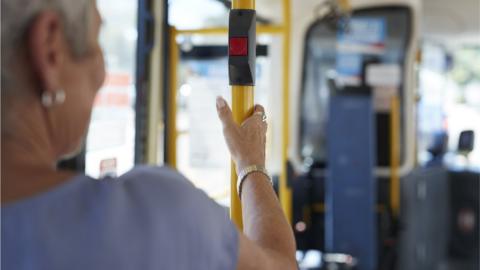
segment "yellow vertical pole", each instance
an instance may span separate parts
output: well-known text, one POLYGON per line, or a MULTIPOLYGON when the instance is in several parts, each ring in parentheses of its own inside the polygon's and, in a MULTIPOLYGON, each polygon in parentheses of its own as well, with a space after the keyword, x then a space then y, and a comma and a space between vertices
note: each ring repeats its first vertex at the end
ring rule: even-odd
POLYGON ((290 115, 289 110, 290 76, 290 37, 291 25, 290 4, 290 0, 283 0, 283 68, 282 72, 283 86, 283 110, 282 117, 283 121, 282 136, 282 169, 280 177, 279 190, 280 201, 283 209, 288 221, 292 222, 292 192, 288 185, 287 169, 290 127, 289 122, 289 117, 290 115))
MULTIPOLYGON (((248 117, 252 114, 254 105, 254 86, 233 86, 232 88, 232 107, 233 117, 236 123, 240 124, 248 117)), ((230 213, 232 220, 241 231, 243 229, 242 212, 241 204, 238 195, 236 185, 237 187, 237 176, 233 162, 232 161, 231 172, 231 200, 230 213)), ((232 0, 232 9, 255 9, 255 0, 232 0)))
POLYGON ((179 60, 179 48, 176 39, 177 32, 175 28, 171 27, 170 29, 169 42, 170 71, 169 78, 170 83, 168 99, 168 115, 167 138, 167 147, 168 151, 167 156, 167 164, 173 168, 177 168, 177 151, 176 147, 177 139, 177 127, 176 123, 177 115, 177 72, 179 60))
POLYGON ((400 155, 399 151, 400 117, 399 99, 397 96, 393 96, 391 103, 390 126, 390 141, 391 149, 390 153, 391 169, 390 196, 390 201, 391 207, 394 217, 399 217, 400 201, 400 183, 398 169, 399 171, 399 161, 400 155))
POLYGON ((337 0, 337 3, 341 10, 351 10, 351 5, 350 0, 337 0))
POLYGON ((233 0, 232 3, 232 9, 255 9, 255 0, 233 0))
MULTIPOLYGON (((251 86, 232 86, 232 108, 234 121, 237 123, 242 123, 246 118, 252 114, 254 105, 254 88, 251 86)), ((233 222, 237 225, 239 229, 243 229, 242 210, 241 204, 238 196, 237 189, 237 175, 234 163, 232 161, 231 172, 231 205, 230 212, 233 222)))

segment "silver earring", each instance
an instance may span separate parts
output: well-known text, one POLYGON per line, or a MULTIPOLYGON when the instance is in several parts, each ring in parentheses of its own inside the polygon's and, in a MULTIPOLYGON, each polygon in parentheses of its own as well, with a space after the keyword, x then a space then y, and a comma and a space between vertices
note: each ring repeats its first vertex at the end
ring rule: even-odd
POLYGON ((60 105, 64 103, 66 98, 66 95, 64 91, 60 89, 52 93, 48 91, 43 92, 41 99, 42 105, 47 108, 49 108, 53 106, 54 105, 60 105))

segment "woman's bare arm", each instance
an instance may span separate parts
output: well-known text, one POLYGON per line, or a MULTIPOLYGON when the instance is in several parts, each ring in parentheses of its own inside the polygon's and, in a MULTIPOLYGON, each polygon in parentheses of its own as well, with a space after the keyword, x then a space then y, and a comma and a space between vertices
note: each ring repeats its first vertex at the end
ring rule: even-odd
MULTIPOLYGON (((244 232, 239 234, 240 240, 238 270, 255 269, 273 269, 277 270, 288 269, 296 269, 295 250, 295 243, 292 230, 283 213, 276 195, 267 177, 261 173, 251 173, 246 178, 243 183, 241 196, 244 228, 244 232)), ((223 99, 219 98, 217 102, 217 110, 224 128, 224 135, 228 146, 237 167, 237 172, 249 165, 265 165, 265 157, 266 123, 262 121, 261 116, 264 111, 263 107, 256 106, 255 111, 259 114, 255 114, 239 126, 233 120, 231 110, 223 99)))

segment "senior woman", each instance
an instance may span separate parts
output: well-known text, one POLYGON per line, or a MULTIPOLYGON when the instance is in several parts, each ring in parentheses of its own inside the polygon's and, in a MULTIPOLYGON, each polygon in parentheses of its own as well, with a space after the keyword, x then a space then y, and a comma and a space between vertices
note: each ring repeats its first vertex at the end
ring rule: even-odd
POLYGON ((117 178, 97 181, 84 175, 56 169, 59 160, 77 151, 85 137, 94 98, 104 79, 104 62, 98 39, 101 23, 101 17, 93 0, 1 0, 2 87, 1 126, 2 206, 2 269, 209 269, 296 269, 294 236, 283 215, 268 178, 264 173, 266 124, 262 121, 263 107, 256 106, 254 115, 239 126, 233 122, 230 109, 223 98, 217 98, 217 111, 224 128, 225 139, 239 172, 247 172, 241 187, 241 196, 245 229, 241 232, 230 222, 223 209, 194 187, 181 175, 167 168, 139 167, 117 178))

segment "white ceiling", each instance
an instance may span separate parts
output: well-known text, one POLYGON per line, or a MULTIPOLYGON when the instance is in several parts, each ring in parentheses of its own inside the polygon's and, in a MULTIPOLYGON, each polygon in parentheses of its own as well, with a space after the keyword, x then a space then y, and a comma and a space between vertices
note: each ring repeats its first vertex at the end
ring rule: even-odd
MULTIPOLYGON (((282 0, 256 0, 256 6, 258 14, 262 16, 272 20, 273 22, 280 23, 282 20, 282 0)), ((290 0, 294 2, 297 1, 304 1, 302 0, 290 0)))
POLYGON ((454 44, 468 42, 468 43, 473 42, 480 43, 480 0, 423 0, 423 5, 422 32, 425 39, 429 39, 440 40, 447 43, 454 44))

